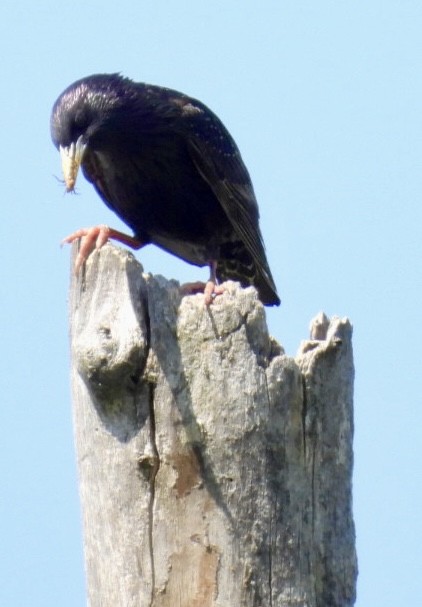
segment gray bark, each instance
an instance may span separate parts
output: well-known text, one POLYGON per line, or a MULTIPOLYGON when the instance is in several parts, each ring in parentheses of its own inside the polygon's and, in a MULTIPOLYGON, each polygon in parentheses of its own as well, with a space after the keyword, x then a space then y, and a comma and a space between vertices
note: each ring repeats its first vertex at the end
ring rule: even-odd
POLYGON ((90 607, 346 607, 354 604, 357 572, 352 512, 353 362, 350 321, 319 315, 311 325, 311 339, 302 343, 296 358, 288 357, 267 332, 264 309, 252 288, 242 289, 229 282, 225 293, 206 309, 202 294, 181 298, 177 283, 146 275, 131 254, 109 245, 91 256, 82 274, 71 280, 71 334, 74 422, 84 527, 88 595, 90 607))

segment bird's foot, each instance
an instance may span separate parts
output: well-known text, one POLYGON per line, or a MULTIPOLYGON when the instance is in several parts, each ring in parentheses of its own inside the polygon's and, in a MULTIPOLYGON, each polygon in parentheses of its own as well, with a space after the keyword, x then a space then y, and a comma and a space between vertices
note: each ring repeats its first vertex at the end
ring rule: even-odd
POLYGON ((213 302, 216 296, 220 295, 224 292, 224 288, 220 285, 217 285, 214 281, 210 280, 205 283, 201 281, 194 282, 188 283, 184 283, 180 288, 182 295, 186 295, 198 293, 204 293, 205 305, 208 306, 213 302))
POLYGON ((62 240, 61 245, 73 243, 76 240, 81 239, 80 248, 75 263, 74 273, 77 274, 83 264, 94 250, 98 250, 103 246, 111 239, 118 241, 134 249, 138 249, 142 247, 143 243, 134 237, 128 235, 104 225, 100 225, 89 228, 82 228, 72 233, 62 240))

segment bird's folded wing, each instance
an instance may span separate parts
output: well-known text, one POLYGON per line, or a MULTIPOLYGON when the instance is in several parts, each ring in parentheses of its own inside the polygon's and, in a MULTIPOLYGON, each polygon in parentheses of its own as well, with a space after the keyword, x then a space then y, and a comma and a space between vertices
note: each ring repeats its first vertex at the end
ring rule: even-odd
POLYGON ((237 151, 229 156, 223 155, 220 160, 212 146, 198 138, 190 138, 188 143, 191 156, 198 171, 211 188, 216 196, 237 234, 257 263, 266 267, 265 255, 263 259, 264 248, 262 236, 259 227, 259 216, 258 207, 248 173, 237 151))

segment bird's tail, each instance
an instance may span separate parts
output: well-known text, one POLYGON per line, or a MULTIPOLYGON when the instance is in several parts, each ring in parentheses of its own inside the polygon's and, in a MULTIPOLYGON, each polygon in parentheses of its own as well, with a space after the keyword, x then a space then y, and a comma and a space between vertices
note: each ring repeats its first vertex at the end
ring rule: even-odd
POLYGON ((280 299, 277 293, 276 287, 268 265, 266 259, 256 262, 242 244, 242 251, 239 250, 239 242, 234 255, 220 258, 217 264, 216 274, 219 281, 232 280, 240 282, 243 287, 253 286, 257 289, 259 297, 263 304, 269 306, 280 305, 280 299))

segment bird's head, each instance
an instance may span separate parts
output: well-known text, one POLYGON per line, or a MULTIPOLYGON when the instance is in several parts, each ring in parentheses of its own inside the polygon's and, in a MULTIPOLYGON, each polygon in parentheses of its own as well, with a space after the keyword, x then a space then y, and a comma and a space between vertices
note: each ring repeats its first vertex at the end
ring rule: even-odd
POLYGON ((95 75, 78 81, 68 87, 57 99, 52 110, 50 126, 53 143, 60 152, 63 173, 67 193, 74 190, 79 168, 82 163, 87 149, 95 145, 96 140, 100 140, 104 125, 109 121, 114 109, 120 105, 122 96, 121 90, 127 80, 116 74, 110 75, 95 75))

